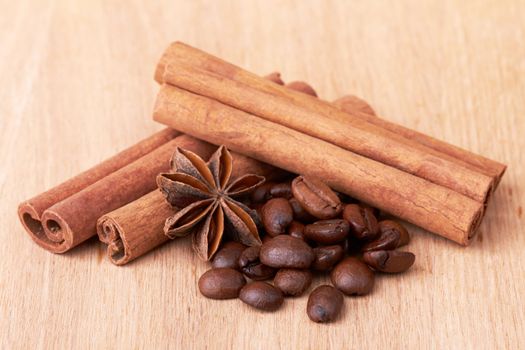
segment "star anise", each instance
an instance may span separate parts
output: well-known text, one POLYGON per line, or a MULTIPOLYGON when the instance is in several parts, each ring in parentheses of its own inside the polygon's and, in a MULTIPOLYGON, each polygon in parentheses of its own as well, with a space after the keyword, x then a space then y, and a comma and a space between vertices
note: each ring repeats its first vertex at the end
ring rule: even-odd
POLYGON ((251 209, 235 199, 250 192, 263 183, 265 179, 261 176, 250 174, 241 176, 230 183, 230 178, 232 171, 232 157, 230 152, 222 145, 211 157, 207 163, 195 153, 178 147, 173 156, 171 165, 173 173, 160 174, 157 179, 157 184, 171 205, 180 209, 177 213, 166 220, 164 230, 166 235, 171 238, 184 236, 193 233, 193 249, 203 260, 209 260, 217 250, 226 231, 232 239, 249 246, 261 245, 258 229, 260 219, 256 211, 251 209))

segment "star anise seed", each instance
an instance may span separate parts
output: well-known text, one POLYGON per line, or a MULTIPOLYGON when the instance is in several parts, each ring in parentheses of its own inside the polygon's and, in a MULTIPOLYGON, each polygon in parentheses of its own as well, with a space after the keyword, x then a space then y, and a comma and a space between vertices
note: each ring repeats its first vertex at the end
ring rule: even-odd
POLYGON ((193 248, 200 258, 208 261, 217 250, 226 231, 232 235, 232 239, 249 246, 261 245, 258 229, 260 219, 256 211, 251 209, 235 199, 252 191, 265 181, 264 177, 251 174, 243 175, 230 183, 230 178, 232 171, 232 157, 230 152, 222 145, 211 157, 207 163, 195 153, 180 148, 176 149, 171 161, 172 173, 160 174, 157 178, 158 187, 172 206, 179 208, 178 212, 166 220, 164 230, 166 235, 171 238, 184 236, 193 233, 193 248))

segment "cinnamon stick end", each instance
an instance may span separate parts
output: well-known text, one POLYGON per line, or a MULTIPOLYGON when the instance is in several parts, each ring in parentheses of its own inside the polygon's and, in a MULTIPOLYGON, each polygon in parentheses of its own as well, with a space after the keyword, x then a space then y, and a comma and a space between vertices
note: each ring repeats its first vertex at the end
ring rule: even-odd
POLYGON ((21 224, 34 242, 44 249, 53 253, 64 253, 70 249, 66 241, 62 241, 56 242, 49 239, 46 233, 40 217, 35 209, 30 202, 22 202, 18 208, 18 214, 21 224))
POLYGON ((126 264, 133 259, 129 253, 129 249, 127 249, 121 238, 121 229, 117 223, 108 216, 102 216, 97 223, 97 233, 99 240, 107 245, 107 255, 110 261, 117 266, 121 266, 126 264))

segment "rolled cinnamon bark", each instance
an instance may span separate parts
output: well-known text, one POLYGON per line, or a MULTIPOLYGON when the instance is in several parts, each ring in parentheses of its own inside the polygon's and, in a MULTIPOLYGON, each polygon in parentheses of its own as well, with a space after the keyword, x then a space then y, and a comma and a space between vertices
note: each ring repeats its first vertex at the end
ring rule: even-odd
MULTIPOLYGON (((169 160, 176 147, 180 147, 192 150, 196 140, 186 135, 181 135, 169 141, 151 152, 64 200, 45 210, 42 216, 42 221, 45 235, 53 242, 58 244, 65 252, 97 234, 96 224, 99 217, 145 195, 156 188, 156 176, 162 172, 166 172, 169 168, 169 160)), ((207 148, 211 151, 214 147, 208 144, 207 148)))
POLYGON ((318 98, 274 84, 262 78, 258 78, 257 82, 250 84, 239 83, 226 77, 174 60, 166 68, 163 79, 170 84, 200 95, 205 96, 270 121, 337 145, 355 153, 417 176, 460 193, 485 204, 492 191, 493 182, 492 178, 447 159, 432 149, 357 118, 350 119, 348 114, 329 104, 325 104, 325 109, 314 111, 306 107, 318 98), (268 85, 296 95, 293 99, 280 95, 271 94, 258 87, 268 85))
MULTIPOLYGON (((176 62, 189 64, 244 84, 255 84, 263 91, 267 93, 288 98, 303 105, 305 100, 295 93, 274 84, 261 84, 260 77, 201 51, 179 42, 171 44, 162 56, 156 68, 155 79, 160 83, 164 82, 164 74, 167 65, 176 62)), ((416 142, 449 157, 442 157, 450 161, 456 162, 460 165, 492 177, 495 184, 499 183, 506 168, 504 164, 500 163, 433 138, 429 136, 385 120, 372 115, 354 110, 346 112, 356 119, 362 120, 401 136, 409 142, 416 142)), ((331 107, 328 102, 311 98, 307 106, 313 111, 322 112, 331 107)), ((331 111, 331 117, 347 122, 348 117, 331 111)))
POLYGON ((48 237, 44 231, 42 224, 42 215, 45 210, 79 192, 103 178, 126 166, 163 145, 179 135, 180 133, 170 128, 158 132, 110 158, 55 187, 33 198, 21 203, 18 208, 18 212, 19 218, 23 226, 33 240, 43 248, 56 253, 65 251, 69 248, 66 243, 56 239, 55 235, 48 237))
POLYGON ((493 191, 498 186, 506 170, 506 165, 489 159, 448 143, 441 141, 430 136, 378 117, 373 109, 365 100, 353 95, 346 95, 337 99, 332 102, 335 106, 352 115, 390 131, 440 152, 448 156, 447 159, 458 162, 472 170, 477 171, 493 178, 494 182, 493 191))
MULTIPOLYGON (((128 204, 102 216, 97 223, 97 231, 99 239, 107 245, 107 255, 111 262, 117 265, 124 265, 167 242, 169 238, 164 234, 164 224, 166 219, 178 210, 169 205, 160 191, 156 190, 128 204)), ((281 180, 288 175, 283 171, 274 167, 239 154, 233 153, 233 164, 232 179, 248 173, 258 174, 271 181, 281 180)), ((208 143, 193 138, 194 142, 190 149, 203 158, 208 158, 211 154, 208 143)))
POLYGON ((469 243, 481 221, 484 208, 482 204, 456 192, 423 179, 378 162, 356 154, 330 143, 228 106, 211 99, 169 85, 163 84, 157 99, 154 112, 154 119, 162 123, 175 127, 184 132, 215 144, 223 144, 237 152, 295 173, 310 175, 320 178, 333 188, 437 234, 464 245, 469 243))
POLYGON ((108 245, 107 250, 107 256, 112 263, 118 265, 123 265, 147 253, 156 247, 165 243, 170 239, 164 233, 163 229, 165 220, 177 211, 169 205, 160 191, 155 190, 130 203, 100 217, 97 222, 97 233, 100 241, 108 245))

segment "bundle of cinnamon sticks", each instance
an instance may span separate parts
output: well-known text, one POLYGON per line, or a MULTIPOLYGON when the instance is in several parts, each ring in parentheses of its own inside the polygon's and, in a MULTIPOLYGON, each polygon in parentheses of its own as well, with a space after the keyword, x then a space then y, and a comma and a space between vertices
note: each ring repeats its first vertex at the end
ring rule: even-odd
POLYGON ((430 231, 464 245, 471 241, 483 217, 486 207, 506 168, 502 164, 377 117, 369 105, 356 97, 346 97, 331 103, 319 99, 311 88, 303 83, 284 84, 277 73, 263 78, 185 44, 176 42, 170 45, 157 65, 155 79, 161 86, 154 109, 154 119, 177 130, 165 129, 68 181, 34 198, 19 204, 19 218, 34 242, 51 252, 64 253, 95 235, 108 246, 108 256, 113 263, 121 265, 133 260, 167 241, 162 229, 165 219, 176 210, 166 204, 155 183, 156 174, 169 170, 171 155, 176 147, 187 148, 205 159, 217 148, 213 145, 223 144, 234 151, 234 176, 246 173, 256 173, 278 181, 289 172, 320 177, 333 188, 430 231))
POLYGON ((155 105, 154 119, 188 134, 216 144, 224 144, 233 150, 292 172, 315 176, 323 179, 333 188, 437 234, 464 245, 469 243, 481 222, 490 197, 505 170, 505 165, 460 149, 361 112, 347 112, 317 98, 283 87, 183 43, 173 43, 165 53, 156 71, 156 80, 163 83, 155 105))

